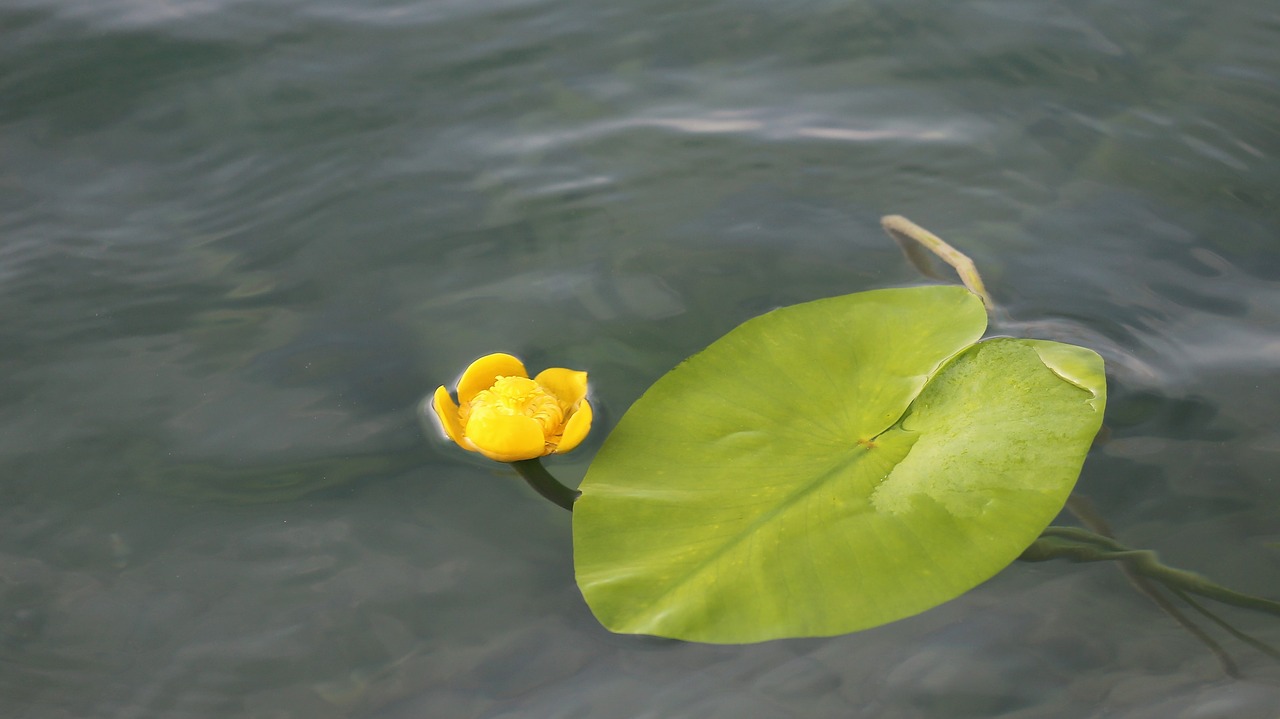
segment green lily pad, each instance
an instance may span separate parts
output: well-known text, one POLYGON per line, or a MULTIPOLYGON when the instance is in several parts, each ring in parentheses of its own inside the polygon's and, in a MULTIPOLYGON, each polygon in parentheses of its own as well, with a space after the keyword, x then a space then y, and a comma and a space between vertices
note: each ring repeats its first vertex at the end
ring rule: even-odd
POLYGON ((868 628, 918 613, 964 593, 1013 562, 1062 508, 1103 418, 1105 383, 1101 358, 1089 350, 1059 343, 1005 338, 977 342, 987 326, 982 302, 963 288, 939 286, 865 292, 783 308, 750 320, 665 375, 632 406, 606 441, 584 478, 572 518, 577 584, 595 615, 609 630, 715 643, 745 643, 785 637, 828 636, 868 628))

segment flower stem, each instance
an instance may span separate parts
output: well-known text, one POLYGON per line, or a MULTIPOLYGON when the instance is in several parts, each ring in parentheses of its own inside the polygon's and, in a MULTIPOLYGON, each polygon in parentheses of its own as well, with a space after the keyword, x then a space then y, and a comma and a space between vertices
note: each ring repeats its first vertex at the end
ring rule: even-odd
POLYGON ((578 490, 568 488, 561 483, 544 468, 538 458, 510 462, 513 467, 529 485, 542 496, 557 505, 572 512, 574 503, 580 494, 578 490))

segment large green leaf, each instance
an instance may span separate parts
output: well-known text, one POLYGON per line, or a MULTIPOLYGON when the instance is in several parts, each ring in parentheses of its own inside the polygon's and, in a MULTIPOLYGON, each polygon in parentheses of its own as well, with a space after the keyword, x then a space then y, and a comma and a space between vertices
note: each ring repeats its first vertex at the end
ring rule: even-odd
POLYGON ((573 514, 576 577, 587 603, 603 624, 613 631, 718 643, 742 643, 785 637, 838 635, 912 615, 962 594, 1012 562, 1062 508, 1101 420, 1106 393, 1101 358, 1087 349, 1050 342, 998 338, 977 343, 987 323, 978 298, 960 287, 926 287, 865 292, 778 309, 740 326, 660 379, 626 413, 591 465, 573 514))

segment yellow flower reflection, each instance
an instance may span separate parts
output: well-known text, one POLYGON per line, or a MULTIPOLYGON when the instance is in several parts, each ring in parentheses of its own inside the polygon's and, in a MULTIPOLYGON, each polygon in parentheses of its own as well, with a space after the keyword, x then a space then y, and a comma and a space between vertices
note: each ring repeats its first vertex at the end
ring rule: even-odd
POLYGON ((433 400, 433 407, 450 439, 465 449, 478 452, 495 461, 514 462, 572 450, 586 437, 592 421, 592 409, 586 398, 588 373, 561 368, 546 369, 530 380, 522 361, 508 354, 497 353, 482 357, 471 364, 457 383, 457 403, 444 386, 437 388, 433 400))

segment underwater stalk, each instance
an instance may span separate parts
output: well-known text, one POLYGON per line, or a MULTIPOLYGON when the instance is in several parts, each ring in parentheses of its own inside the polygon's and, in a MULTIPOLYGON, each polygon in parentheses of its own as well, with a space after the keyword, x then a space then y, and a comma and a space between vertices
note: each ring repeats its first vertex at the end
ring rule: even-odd
POLYGON ((538 458, 510 462, 510 464, 532 488, 542 496, 557 505, 572 512, 574 503, 580 494, 578 490, 572 489, 564 485, 548 472, 538 458))

